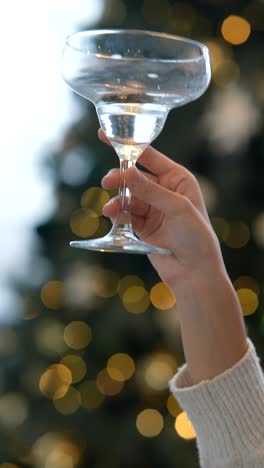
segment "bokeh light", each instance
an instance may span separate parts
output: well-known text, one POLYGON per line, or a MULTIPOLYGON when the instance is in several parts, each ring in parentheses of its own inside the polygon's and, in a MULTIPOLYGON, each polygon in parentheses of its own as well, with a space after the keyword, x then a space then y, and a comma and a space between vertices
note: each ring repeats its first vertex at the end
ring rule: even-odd
POLYGON ((229 223, 229 229, 223 237, 225 244, 229 247, 236 249, 244 247, 248 242, 250 238, 250 232, 249 227, 243 222, 239 221, 236 221, 229 223))
POLYGON ((56 310, 60 308, 62 304, 63 296, 63 283, 60 281, 49 281, 42 287, 41 292, 41 299, 43 303, 47 308, 56 310))
POLYGON ((75 413, 80 407, 81 405, 81 397, 79 391, 73 387, 69 387, 69 388, 66 394, 61 398, 54 400, 53 401, 54 406, 57 410, 59 412, 62 414, 67 415, 75 413))
POLYGON ((214 230, 219 240, 219 241, 223 241, 223 239, 227 238, 229 234, 230 231, 229 224, 224 218, 218 217, 217 218, 216 216, 211 218, 211 223, 214 230))
POLYGON ((0 396, 0 422, 1 426, 5 428, 6 430, 11 429, 15 429, 23 423, 27 419, 29 412, 28 402, 24 395, 20 393, 14 392, 6 393, 0 396))
POLYGON ((242 311, 244 316, 247 316, 252 314, 257 310, 259 303, 258 299, 258 295, 251 289, 242 288, 237 290, 237 295, 241 305, 242 311))
POLYGON ((107 371, 111 378, 116 381, 123 382, 131 378, 135 371, 135 365, 134 361, 131 356, 125 353, 117 353, 110 357, 107 362, 107 371))
POLYGON ((70 386, 72 382, 72 376, 70 370, 65 365, 59 364, 54 364, 49 366, 47 370, 42 374, 39 383, 39 388, 41 392, 46 398, 55 400, 64 397, 68 391, 70 386))
POLYGON ((189 440, 196 438, 196 434, 192 425, 192 424, 187 415, 186 412, 181 412, 176 418, 175 425, 175 429, 177 433, 180 437, 184 439, 189 440))
POLYGON ((144 282, 139 276, 133 275, 126 275, 122 278, 121 278, 118 284, 118 293, 121 298, 127 289, 131 287, 138 286, 144 287, 144 282))
POLYGON ((241 275, 243 276, 240 276, 235 280, 233 284, 236 290, 243 289, 251 289, 254 293, 258 295, 260 291, 260 288, 258 283, 256 279, 250 276, 245 275, 241 275))
POLYGON ((262 247, 264 247, 264 214, 262 211, 256 218, 254 222, 252 227, 253 231, 254 238, 258 245, 259 245, 262 247))
POLYGON ((230 85, 238 81, 240 77, 240 68, 238 64, 233 60, 223 60, 221 64, 219 64, 214 73, 212 77, 213 82, 218 86, 221 87, 225 87, 230 85))
POLYGON ((73 349, 78 350, 82 349, 88 346, 92 338, 92 333, 91 329, 85 322, 79 321, 73 321, 67 325, 64 330, 64 338, 65 342, 69 347, 73 349))
POLYGON ((108 192, 99 187, 90 187, 89 189, 84 192, 81 198, 81 204, 82 208, 91 210, 98 215, 102 215, 103 208, 106 203, 110 200, 110 196, 108 192))
POLYGON ((72 383, 74 383, 78 382, 84 378, 86 374, 87 370, 87 367, 85 362, 81 356, 72 354, 67 354, 69 355, 64 356, 61 361, 61 364, 65 365, 70 370, 72 377, 72 383))
POLYGON ((66 351, 67 348, 64 342, 64 324, 58 320, 51 318, 44 318, 37 323, 34 332, 34 337, 36 345, 40 352, 45 355, 50 356, 57 355, 66 351))
POLYGON ((139 413, 136 420, 136 426, 140 434, 146 437, 155 437, 159 435, 162 430, 164 426, 164 422, 162 414, 158 411, 154 409, 146 409, 139 413))
POLYGON ((162 282, 159 282, 153 286, 150 292, 150 299, 152 303, 155 307, 159 309, 164 310, 168 309, 172 307, 176 304, 176 300, 171 290, 166 284, 162 282))
POLYGON ((168 389, 168 381, 172 378, 176 371, 177 367, 177 362, 175 356, 165 351, 157 351, 150 354, 140 361, 138 363, 136 370, 136 381, 140 391, 147 395, 152 395, 157 394, 164 391, 168 389))
POLYGON ((182 410, 177 401, 174 397, 173 395, 169 395, 166 405, 168 410, 170 414, 176 418, 183 410, 182 410))
POLYGON ((148 357, 142 365, 143 366, 144 378, 145 382, 148 386, 150 388, 155 391, 160 391, 165 390, 168 386, 168 381, 172 378, 175 373, 177 368, 177 364, 176 360, 174 356, 168 353, 162 352, 158 352, 148 357))
POLYGON ((251 28, 249 22, 245 19, 239 16, 234 15, 230 15, 223 21, 221 29, 222 35, 225 40, 233 45, 238 45, 242 44, 247 41, 249 37, 251 32, 251 28))
POLYGON ((81 398, 81 405, 86 409, 91 411, 95 410, 101 406, 104 401, 105 397, 98 389, 96 382, 97 381, 91 380, 87 380, 78 386, 78 388, 81 398))
POLYGON ((96 385, 99 391, 104 395, 108 396, 112 396, 116 395, 122 391, 124 385, 123 382, 115 380, 111 378, 107 371, 107 369, 103 369, 97 374, 96 381, 96 385))
POLYGON ((64 435, 59 433, 53 432, 48 432, 43 435, 37 440, 35 442, 32 448, 33 457, 36 463, 36 468, 75 468, 78 464, 80 460, 81 454, 81 448, 77 444, 70 440, 67 440, 64 435))
POLYGON ((143 287, 141 286, 133 286, 128 288, 127 288, 122 297, 122 301, 124 306, 128 312, 134 313, 136 314, 145 312, 148 308, 150 304, 150 300, 148 291, 143 287))
POLYGON ((71 217, 70 222, 70 226, 73 233, 81 238, 85 238, 93 236, 96 232, 99 226, 99 219, 97 213, 90 209, 79 209, 74 211, 71 217))
POLYGON ((113 271, 109 270, 102 270, 95 272, 95 289, 96 295, 100 297, 107 298, 114 296, 117 292, 119 284, 119 275, 113 271))

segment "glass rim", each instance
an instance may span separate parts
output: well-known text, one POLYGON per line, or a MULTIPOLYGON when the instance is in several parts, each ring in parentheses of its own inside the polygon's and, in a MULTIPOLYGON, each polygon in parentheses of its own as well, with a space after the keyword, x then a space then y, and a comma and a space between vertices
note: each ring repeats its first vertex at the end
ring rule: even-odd
MULTIPOLYGON (((203 51, 199 56, 194 58, 188 59, 162 59, 154 58, 134 57, 125 57, 125 60, 136 61, 144 60, 153 61, 166 62, 170 63, 189 62, 199 61, 203 56, 204 52, 210 53, 207 46, 201 42, 181 36, 156 31, 141 29, 94 29, 92 30, 83 30, 72 33, 66 37, 66 44, 69 48, 78 52, 84 55, 84 51, 79 48, 72 46, 69 41, 72 38, 79 35, 92 36, 96 36, 106 34, 112 34, 125 33, 133 35, 134 34, 142 34, 147 36, 160 37, 165 39, 174 40, 175 42, 179 42, 188 43, 195 46, 199 49, 203 51)), ((93 53, 94 57, 113 60, 124 60, 124 57, 114 57, 109 55, 97 54, 93 53)))

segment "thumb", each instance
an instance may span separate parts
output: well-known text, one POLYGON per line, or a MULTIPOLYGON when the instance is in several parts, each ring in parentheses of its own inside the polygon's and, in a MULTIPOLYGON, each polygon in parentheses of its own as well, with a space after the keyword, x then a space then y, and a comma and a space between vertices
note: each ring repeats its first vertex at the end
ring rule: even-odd
POLYGON ((189 209, 191 205, 191 203, 186 197, 171 191, 148 178, 135 167, 131 167, 125 173, 126 184, 134 196, 157 209, 167 216, 177 216, 183 214, 183 212, 189 209))

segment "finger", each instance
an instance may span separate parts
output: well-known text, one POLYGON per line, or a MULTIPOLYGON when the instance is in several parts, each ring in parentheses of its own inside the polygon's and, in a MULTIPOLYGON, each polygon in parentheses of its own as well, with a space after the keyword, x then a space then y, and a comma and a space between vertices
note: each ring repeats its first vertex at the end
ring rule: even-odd
MULTIPOLYGON (((137 199, 137 198, 132 196, 130 204, 130 209, 131 215, 139 216, 141 217, 145 217, 149 214, 150 205, 141 200, 137 199)), ((120 208, 120 203, 118 195, 117 197, 113 197, 108 203, 104 205, 103 210, 103 214, 108 217, 116 217, 119 212, 120 208)))
POLYGON ((187 209, 192 207, 192 203, 185 196, 175 193, 156 183, 141 172, 137 168, 133 167, 128 169, 126 172, 126 183, 133 196, 147 204, 152 206, 164 214, 170 216, 175 216, 183 214, 187 209))
MULTIPOLYGON (((141 165, 149 170, 154 174, 159 176, 172 170, 184 171, 186 169, 182 166, 178 164, 149 145, 143 152, 139 158, 138 161, 141 165)), ((111 142, 106 136, 101 128, 98 130, 98 135, 101 141, 111 146, 111 142)))
MULTIPOLYGON (((111 169, 103 178, 101 182, 102 187, 107 190, 117 189, 120 185, 120 169, 115 168, 117 169, 111 169)), ((151 174, 147 173, 144 173, 145 176, 150 179, 157 182, 157 178, 151 174)))

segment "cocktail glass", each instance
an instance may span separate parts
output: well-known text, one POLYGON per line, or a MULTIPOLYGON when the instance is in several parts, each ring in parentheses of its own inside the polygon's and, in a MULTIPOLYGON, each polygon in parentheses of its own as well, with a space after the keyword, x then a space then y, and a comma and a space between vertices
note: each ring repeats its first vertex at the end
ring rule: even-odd
POLYGON ((200 97, 208 87, 211 76, 208 48, 201 43, 185 38, 158 32, 139 30, 94 30, 74 33, 67 38, 63 54, 63 78, 74 91, 95 105, 101 127, 113 146, 120 160, 121 182, 119 191, 120 205, 120 212, 110 232, 102 238, 72 241, 70 245, 74 247, 105 252, 148 253, 170 254, 169 250, 143 242, 133 232, 130 213, 131 194, 126 184, 125 171, 134 165, 143 151, 160 133, 170 110, 188 103, 200 97))

